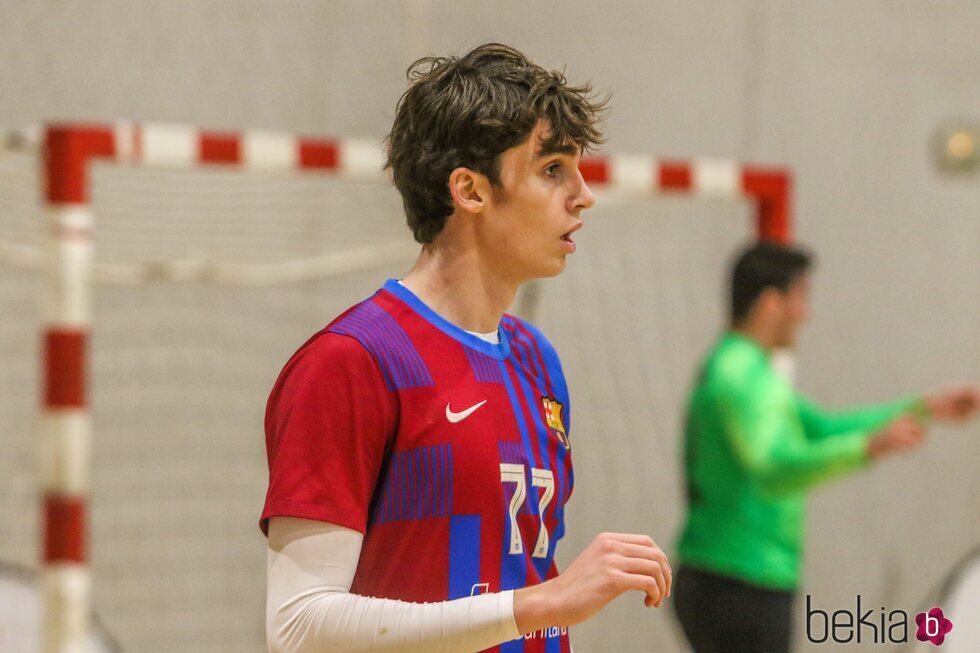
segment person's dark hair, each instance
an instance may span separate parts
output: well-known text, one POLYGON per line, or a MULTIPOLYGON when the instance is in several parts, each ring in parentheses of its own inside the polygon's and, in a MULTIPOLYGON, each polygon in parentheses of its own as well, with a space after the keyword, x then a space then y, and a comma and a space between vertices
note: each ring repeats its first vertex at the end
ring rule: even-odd
POLYGON ((813 259, 811 254, 803 248, 782 245, 771 242, 763 241, 745 248, 738 256, 732 270, 731 283, 731 322, 736 325, 743 321, 748 315, 759 296, 768 288, 775 288, 784 292, 799 278, 811 269, 813 259))
POLYGON ((495 187, 500 184, 500 154, 526 140, 540 119, 549 121, 551 132, 543 147, 546 152, 570 142, 585 150, 604 141, 599 124, 607 99, 595 99, 590 85, 569 86, 562 72, 546 70, 530 61, 521 51, 498 43, 487 43, 457 57, 425 57, 414 62, 406 71, 410 86, 398 102, 392 128, 385 141, 387 158, 385 167, 392 170, 395 185, 402 197, 408 223, 417 242, 429 243, 437 236, 454 209, 448 183, 452 170, 464 166, 485 175, 495 187))

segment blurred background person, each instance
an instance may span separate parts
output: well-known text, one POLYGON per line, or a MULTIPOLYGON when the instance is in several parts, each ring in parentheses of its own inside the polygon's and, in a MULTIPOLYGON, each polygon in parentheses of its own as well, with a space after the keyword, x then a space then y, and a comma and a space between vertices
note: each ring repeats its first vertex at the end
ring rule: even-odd
POLYGON ((675 609, 685 635, 696 653, 777 652, 790 650, 794 600, 801 578, 806 493, 813 487, 897 453, 913 450, 922 442, 928 420, 964 421, 980 407, 980 387, 971 386, 842 411, 825 410, 797 392, 772 362, 775 351, 795 346, 800 327, 808 320, 812 257, 802 248, 761 242, 741 251, 731 273, 731 328, 718 340, 701 367, 689 399, 684 437, 688 516, 678 546, 682 566, 678 572, 675 609))

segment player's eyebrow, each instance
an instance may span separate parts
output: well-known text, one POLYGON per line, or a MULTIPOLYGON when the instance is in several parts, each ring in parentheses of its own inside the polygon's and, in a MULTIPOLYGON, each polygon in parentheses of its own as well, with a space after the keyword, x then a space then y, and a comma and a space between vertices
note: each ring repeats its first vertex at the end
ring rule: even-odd
POLYGON ((534 158, 543 158, 555 154, 561 154, 570 156, 574 156, 579 152, 579 148, 575 144, 567 143, 555 144, 551 145, 544 143, 536 153, 534 158))

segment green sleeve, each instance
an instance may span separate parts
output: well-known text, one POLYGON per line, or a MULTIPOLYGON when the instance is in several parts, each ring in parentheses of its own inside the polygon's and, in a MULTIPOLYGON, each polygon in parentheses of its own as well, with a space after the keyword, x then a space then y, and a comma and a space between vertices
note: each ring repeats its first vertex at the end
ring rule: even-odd
POLYGON ((918 397, 908 397, 891 402, 861 407, 844 411, 828 411, 817 405, 798 393, 795 397, 799 413, 807 438, 817 440, 857 431, 861 431, 870 434, 902 414, 909 413, 926 416, 926 410, 922 399, 918 397))
POLYGON ((800 491, 864 466, 867 461, 867 435, 861 431, 817 441, 808 440, 790 412, 793 408, 791 395, 767 374, 757 373, 723 385, 716 396, 725 432, 737 461, 765 491, 778 494, 800 491))

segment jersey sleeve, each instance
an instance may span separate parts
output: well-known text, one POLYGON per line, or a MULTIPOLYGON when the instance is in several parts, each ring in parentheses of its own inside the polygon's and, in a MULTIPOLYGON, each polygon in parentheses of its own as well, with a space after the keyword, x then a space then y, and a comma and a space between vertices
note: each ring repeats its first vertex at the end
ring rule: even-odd
POLYGON ((260 524, 264 534, 268 532, 268 519, 274 516, 290 516, 329 522, 365 533, 369 508, 388 444, 396 423, 395 402, 373 357, 355 338, 333 333, 320 333, 300 349, 284 367, 269 397, 265 420, 266 442, 269 470, 269 485, 260 524))
POLYGON ((767 375, 758 371, 747 370, 745 374, 723 380, 719 385, 717 396, 718 407, 725 431, 737 461, 766 491, 778 494, 799 491, 862 467, 867 463, 867 433, 855 432, 819 441, 811 441, 791 423, 785 411, 783 390, 767 375))
POLYGON ((807 437, 812 440, 819 440, 856 431, 872 432, 883 426, 892 420, 906 413, 925 416, 925 409, 922 399, 918 397, 909 397, 886 403, 864 406, 842 411, 830 411, 819 406, 802 395, 796 394, 796 403, 807 437))

